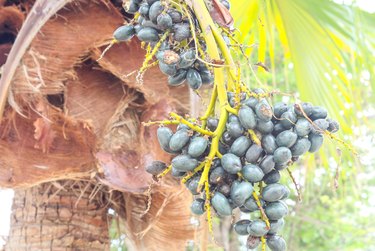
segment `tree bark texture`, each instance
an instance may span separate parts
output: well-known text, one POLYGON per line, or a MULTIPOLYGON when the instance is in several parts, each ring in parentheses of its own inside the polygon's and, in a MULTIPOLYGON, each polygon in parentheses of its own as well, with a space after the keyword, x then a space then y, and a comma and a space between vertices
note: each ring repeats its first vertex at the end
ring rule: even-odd
MULTIPOLYGON (((132 250, 152 251, 160 250, 167 251, 184 250, 187 241, 197 236, 197 229, 190 224, 191 213, 189 207, 192 198, 188 191, 182 189, 178 182, 171 178, 148 189, 153 181, 151 175, 145 172, 145 167, 154 160, 170 161, 170 156, 162 151, 155 136, 157 127, 143 127, 142 122, 166 119, 171 110, 185 115, 189 110, 190 98, 188 86, 168 87, 166 76, 156 67, 148 69, 141 84, 135 78, 144 60, 145 52, 136 38, 129 42, 116 44, 98 61, 99 57, 112 39, 112 32, 125 22, 120 7, 112 1, 101 0, 95 1, 81 0, 68 3, 41 27, 18 63, 10 85, 9 99, 0 126, 0 187, 22 188, 33 187, 28 190, 17 190, 12 219, 12 227, 7 250, 105 250, 108 246, 106 219, 100 218, 104 212, 101 207, 95 208, 87 201, 78 200, 81 188, 66 190, 65 186, 55 195, 45 188, 52 186, 59 187, 59 180, 89 179, 100 187, 104 184, 122 194, 120 201, 113 201, 117 213, 122 217, 132 250), (88 207, 74 207, 82 203, 88 207), (86 222, 85 211, 89 214, 86 222), (97 232, 101 225, 101 232, 97 232)), ((26 21, 18 36, 25 39, 34 22, 40 23, 37 13, 45 14, 51 9, 42 7, 54 5, 54 1, 36 0, 34 6, 38 6, 36 12, 26 8, 26 15, 34 12, 32 22, 26 21)), ((8 56, 7 64, 16 58, 8 56)), ((91 200, 99 200, 98 193, 91 200)))
POLYGON ((11 220, 11 229, 8 241, 5 247, 5 251, 21 251, 25 250, 32 251, 52 250, 56 251, 81 250, 109 250, 109 242, 107 218, 107 206, 100 201, 101 192, 95 196, 93 196, 95 189, 94 185, 86 182, 78 182, 67 181, 42 184, 38 186, 24 190, 16 190, 13 204, 11 220))

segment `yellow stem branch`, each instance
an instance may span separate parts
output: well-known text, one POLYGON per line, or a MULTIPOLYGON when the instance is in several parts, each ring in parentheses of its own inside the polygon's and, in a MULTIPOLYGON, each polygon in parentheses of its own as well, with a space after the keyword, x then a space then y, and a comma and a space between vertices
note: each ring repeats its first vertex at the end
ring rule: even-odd
POLYGON ((213 136, 214 133, 213 132, 202 129, 201 127, 193 124, 188 121, 180 116, 173 112, 171 112, 170 115, 172 117, 181 123, 186 125, 194 131, 198 132, 199 133, 204 135, 213 136))
POLYGON ((162 173, 157 176, 158 179, 163 177, 171 171, 172 167, 172 165, 169 165, 167 169, 165 169, 162 173))
POLYGON ((238 115, 238 110, 237 109, 230 107, 232 106, 227 105, 226 108, 227 111, 233 114, 238 115))
POLYGON ((217 87, 218 86, 214 85, 212 95, 211 93, 211 98, 209 104, 205 113, 200 119, 202 122, 202 128, 205 129, 207 124, 207 120, 209 116, 210 116, 214 113, 216 101, 217 99, 217 87))
POLYGON ((254 130, 250 129, 249 128, 248 132, 252 141, 256 144, 260 146, 261 145, 261 141, 260 140, 257 136, 254 130))
POLYGON ((262 251, 266 251, 266 240, 264 236, 261 237, 261 241, 262 245, 261 243, 261 249, 262 251))
POLYGON ((185 183, 198 172, 202 170, 204 168, 205 164, 204 160, 203 162, 202 162, 194 169, 192 173, 189 174, 182 178, 181 183, 185 184, 183 183, 185 183))
POLYGON ((144 126, 159 125, 176 125, 180 123, 178 120, 163 120, 161 121, 156 121, 142 122, 143 127, 144 126))
POLYGON ((261 213, 261 219, 265 222, 268 229, 270 228, 270 223, 267 216, 266 215, 260 201, 259 197, 255 191, 252 194, 256 202, 261 213))

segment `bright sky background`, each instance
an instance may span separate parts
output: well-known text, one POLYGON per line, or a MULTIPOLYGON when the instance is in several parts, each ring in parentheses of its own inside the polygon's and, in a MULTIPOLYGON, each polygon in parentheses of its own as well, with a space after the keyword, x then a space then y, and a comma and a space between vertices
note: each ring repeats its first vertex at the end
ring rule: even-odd
POLYGON ((374 13, 375 11, 375 0, 333 0, 338 3, 343 3, 349 5, 351 5, 354 1, 355 3, 354 5, 359 7, 364 10, 369 11, 367 12, 374 13))
MULTIPOLYGON (((8 235, 10 222, 10 217, 11 207, 13 195, 14 194, 12 190, 8 189, 4 190, 0 190, 0 248, 4 243, 2 237, 8 235)), ((333 0, 338 3, 342 3, 350 5, 355 1, 355 5, 359 6, 360 8, 365 10, 371 13, 375 13, 375 0, 354 0, 356 1, 350 0, 333 0)))

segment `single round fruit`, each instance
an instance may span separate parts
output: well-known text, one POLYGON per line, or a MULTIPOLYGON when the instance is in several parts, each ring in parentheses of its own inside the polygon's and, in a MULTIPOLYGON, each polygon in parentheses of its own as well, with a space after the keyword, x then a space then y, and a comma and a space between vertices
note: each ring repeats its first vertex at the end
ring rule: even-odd
POLYGON ((268 232, 268 228, 265 222, 262 220, 257 219, 257 220, 252 221, 249 225, 247 229, 248 233, 252 236, 256 236, 259 237, 263 236, 268 232))
POLYGON ((268 121, 266 122, 262 120, 258 120, 257 122, 256 129, 257 130, 263 134, 268 134, 272 133, 272 132, 274 128, 274 123, 273 125, 272 121, 268 121))
POLYGON ((271 250, 272 251, 285 251, 286 249, 286 244, 285 240, 281 237, 276 235, 271 235, 271 236, 267 238, 267 245, 271 250))
POLYGON ((294 110, 295 114, 296 114, 301 117, 308 116, 310 116, 311 115, 313 111, 313 107, 311 103, 307 103, 306 102, 299 104, 295 104, 294 106, 294 110))
POLYGON ((146 42, 151 42, 155 41, 155 42, 159 40, 159 37, 158 32, 155 28, 149 27, 145 27, 141 29, 136 35, 137 36, 139 40, 146 42))
POLYGON ((179 68, 186 68, 186 69, 192 66, 194 63, 196 59, 196 54, 195 49, 191 49, 187 50, 180 55, 181 59, 181 60, 178 65, 179 68))
POLYGON ((308 138, 311 143, 311 145, 309 149, 309 152, 313 153, 318 151, 322 145, 324 139, 322 135, 318 134, 314 134, 310 133, 308 138))
POLYGON ((280 102, 278 103, 276 103, 273 108, 275 117, 280 118, 282 114, 286 112, 288 109, 288 105, 286 103, 280 102))
POLYGON ((222 156, 221 161, 222 166, 228 173, 235 174, 240 171, 241 171, 242 167, 241 161, 239 157, 231 153, 227 153, 222 156))
POLYGON ((235 138, 230 135, 228 131, 225 131, 223 134, 221 140, 222 138, 223 143, 227 144, 225 145, 230 145, 234 142, 235 138))
POLYGON ((312 128, 311 132, 314 134, 321 134, 326 130, 327 130, 329 126, 329 122, 325 119, 318 119, 313 121, 312 128))
POLYGON ((197 195, 201 193, 199 191, 198 193, 198 188, 199 184, 200 176, 198 176, 191 178, 186 184, 186 185, 188 189, 193 195, 197 195))
POLYGON ((242 106, 239 110, 238 115, 241 125, 246 129, 254 129, 256 126, 256 120, 254 111, 249 107, 247 106, 242 106))
POLYGON ((328 123, 329 121, 329 125, 327 129, 327 130, 333 133, 337 132, 339 130, 340 126, 338 122, 334 120, 330 119, 327 119, 328 123))
POLYGON ((145 166, 147 167, 145 168, 147 172, 153 175, 157 175, 163 172, 167 167, 165 163, 160 161, 154 161, 150 164, 152 165, 145 166))
POLYGON ((288 148, 292 146, 296 143, 297 139, 297 134, 291 131, 284 131, 279 134, 278 134, 276 138, 276 142, 279 147, 283 146, 284 147, 288 147, 288 148))
POLYGON ((159 127, 157 130, 157 135, 158 141, 160 145, 163 150, 168 152, 170 151, 169 144, 170 140, 173 135, 173 133, 171 129, 167 127, 159 127))
POLYGON ((207 121, 207 128, 211 131, 215 131, 218 125, 219 120, 215 118, 208 118, 207 121))
POLYGON ((182 20, 182 14, 179 12, 175 10, 171 9, 169 9, 167 13, 171 16, 173 23, 180 23, 182 20))
POLYGON ((277 170, 272 170, 272 171, 265 175, 265 178, 264 176, 263 180, 267 185, 279 182, 281 177, 280 172, 277 170))
POLYGON ((180 178, 186 175, 186 172, 175 169, 177 168, 172 167, 171 172, 171 174, 173 177, 180 178))
POLYGON ((221 216, 228 216, 232 214, 232 209, 227 198, 222 194, 219 192, 215 192, 215 193, 211 200, 211 204, 217 213, 221 216))
POLYGON ((202 80, 202 84, 210 84, 214 82, 214 78, 210 71, 208 70, 202 70, 200 71, 199 72, 202 80))
POLYGON ((208 140, 206 138, 202 137, 196 137, 192 139, 189 145, 188 152, 189 155, 195 158, 196 158, 202 155, 207 148, 208 144, 208 140))
POLYGON ((247 99, 242 102, 242 104, 246 105, 251 108, 254 109, 255 109, 255 108, 259 101, 258 99, 254 97, 251 97, 247 99))
MULTIPOLYGON (((253 212, 259 210, 258 204, 257 203, 253 197, 251 196, 250 198, 246 200, 243 206, 251 212, 253 212)), ((265 203, 264 200, 260 199, 260 203, 262 207, 263 207, 265 203)))
POLYGON ((217 191, 221 193, 225 196, 227 197, 230 196, 231 187, 227 184, 223 184, 219 186, 217 191))
POLYGON ((160 1, 156 1, 150 6, 149 11, 149 18, 152 22, 156 24, 157 22, 157 17, 163 12, 164 8, 160 1))
POLYGON ((118 41, 125 41, 129 40, 135 35, 135 31, 134 26, 130 25, 125 25, 116 29, 113 34, 114 39, 115 39, 118 41))
POLYGON ((277 163, 286 163, 290 161, 292 157, 292 154, 289 148, 285 147, 278 147, 274 152, 274 162, 277 163))
POLYGON ((247 151, 245 157, 246 155, 246 160, 251 163, 256 163, 257 161, 260 157, 263 151, 263 148, 260 146, 256 144, 252 144, 247 151))
POLYGON ((179 69, 175 75, 174 76, 170 76, 168 77, 168 81, 169 85, 174 86, 178 86, 182 84, 186 80, 187 70, 183 69, 179 69))
POLYGON ((224 6, 225 7, 229 10, 230 10, 230 5, 229 1, 225 0, 222 0, 220 1, 224 6))
POLYGON ((276 221, 271 221, 270 224, 270 231, 269 229, 268 234, 275 234, 282 229, 285 223, 285 221, 282 217, 282 219, 280 219, 276 221))
POLYGON ((257 117, 261 120, 266 122, 271 120, 273 114, 272 109, 269 104, 265 101, 261 101, 256 105, 255 110, 257 117))
POLYGON ((141 16, 145 18, 149 18, 149 10, 150 6, 146 3, 144 3, 140 5, 139 12, 141 16))
POLYGON ((268 135, 263 136, 261 141, 262 145, 263 148, 265 152, 269 154, 273 154, 274 152, 277 148, 276 140, 274 136, 272 134, 268 134, 268 135))
POLYGON ((173 30, 174 34, 173 37, 175 41, 180 42, 184 40, 189 38, 191 36, 189 24, 183 23, 178 23, 173 25, 173 30))
POLYGON ((168 64, 164 63, 161 61, 159 61, 159 67, 161 71, 162 72, 167 75, 169 76, 173 76, 177 74, 177 68, 175 64, 168 64))
POLYGON ((285 196, 285 194, 289 194, 289 189, 285 186, 281 184, 277 183, 273 183, 275 184, 270 184, 265 187, 262 191, 262 197, 265 201, 270 202, 274 202, 279 200, 285 196))
POLYGON ((279 133, 283 132, 285 129, 281 123, 280 122, 275 124, 274 125, 274 126, 272 134, 273 135, 276 137, 279 133))
POLYGON ((249 220, 241 220, 235 223, 233 229, 234 227, 235 232, 239 235, 248 235, 247 229, 249 225, 252 222, 249 220))
POLYGON ((286 111, 288 112, 284 112, 281 116, 280 122, 285 129, 289 129, 293 127, 297 120, 297 117, 295 113, 291 111, 286 111))
POLYGON ((311 120, 324 119, 327 117, 327 110, 325 108, 318 106, 314 106, 316 107, 313 107, 311 115, 309 117, 311 120))
POLYGON ((251 144, 251 140, 245 136, 240 136, 242 137, 238 137, 233 143, 230 148, 230 153, 232 153, 240 157, 244 156, 246 152, 250 146, 251 144))
POLYGON ((302 139, 298 139, 297 141, 290 149, 292 153, 292 156, 300 156, 304 154, 309 150, 311 146, 311 142, 306 138, 300 138, 302 139))
POLYGON ((190 134, 188 130, 186 129, 182 129, 177 131, 176 132, 171 138, 169 144, 169 148, 173 151, 179 151, 189 142, 190 138, 190 134))
POLYGON ((299 137, 303 137, 309 134, 311 130, 311 124, 307 119, 303 118, 299 118, 297 122, 296 123, 295 127, 295 131, 299 137))
POLYGON ((239 122, 234 121, 227 123, 227 130, 230 136, 235 139, 239 137, 244 134, 244 129, 239 122))
POLYGON ((128 5, 126 6, 125 7, 125 11, 130 14, 135 14, 139 9, 139 5, 133 1, 130 1, 128 5))
POLYGON ((288 214, 288 208, 286 204, 282 201, 276 201, 278 202, 274 202, 268 203, 266 207, 265 208, 265 212, 269 220, 278 220, 282 218, 288 214))
POLYGON ((230 197, 234 203, 238 206, 242 206, 249 197, 252 196, 253 188, 253 186, 248 182, 242 181, 244 182, 241 182, 237 185, 236 186, 232 185, 230 196, 230 197))
POLYGON ((194 170, 198 165, 198 161, 195 159, 194 159, 187 155, 178 155, 172 159, 172 167, 179 171, 185 172, 194 170))
POLYGON ((266 174, 270 172, 271 172, 271 170, 275 167, 275 163, 273 159, 273 155, 268 155, 264 158, 263 158, 259 166, 262 170, 264 174, 266 174))
POLYGON ((242 169, 242 174, 244 178, 248 181, 252 183, 254 183, 258 182, 262 180, 264 176, 264 174, 261 168, 256 165, 250 164, 246 164, 242 169))
POLYGON ((226 174, 225 170, 221 166, 217 166, 219 167, 214 168, 211 172, 209 176, 209 180, 210 184, 218 184, 224 182, 224 181, 226 174))
POLYGON ((175 52, 172 50, 166 50, 162 51, 162 55, 161 59, 159 55, 158 60, 164 63, 169 65, 173 65, 177 64, 180 60, 180 56, 175 52))
POLYGON ((161 14, 157 17, 157 24, 160 28, 164 30, 167 29, 171 28, 173 24, 173 22, 171 16, 165 13, 164 15, 163 13, 161 14))
POLYGON ((190 208, 192 212, 193 213, 197 215, 201 215, 204 214, 205 210, 205 201, 203 199, 199 198, 198 198, 196 199, 195 199, 192 203, 190 208))
POLYGON ((200 88, 202 84, 202 80, 200 75, 198 71, 192 68, 190 68, 187 73, 186 80, 187 78, 187 82, 189 85, 193 90, 196 90, 200 88))

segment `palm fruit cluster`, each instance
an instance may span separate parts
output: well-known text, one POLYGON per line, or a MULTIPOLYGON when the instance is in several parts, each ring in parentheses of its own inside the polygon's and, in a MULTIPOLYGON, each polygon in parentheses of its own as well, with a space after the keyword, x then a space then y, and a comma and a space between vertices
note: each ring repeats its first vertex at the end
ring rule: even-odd
MULTIPOLYGON (((243 212, 253 214, 249 220, 241 220, 234 224, 234 229, 237 234, 248 236, 247 247, 252 249, 258 246, 263 238, 272 251, 286 250, 286 244, 283 238, 277 234, 284 224, 284 218, 288 213, 288 207, 283 200, 289 197, 290 190, 284 185, 279 183, 282 170, 293 164, 298 158, 307 152, 315 153, 320 148, 323 142, 323 134, 327 132, 332 133, 338 131, 339 127, 338 123, 328 118, 326 109, 306 103, 288 105, 284 103, 277 103, 272 107, 265 98, 258 98, 265 93, 259 89, 252 92, 256 97, 249 97, 244 93, 237 94, 228 92, 228 102, 230 106, 237 109, 237 114, 230 114, 226 122, 226 127, 221 137, 219 148, 221 158, 217 157, 212 162, 209 172, 210 199, 208 202, 219 217, 231 216, 236 207, 243 212), (260 188, 259 195, 255 192, 260 188)), ((200 166, 206 159, 211 146, 211 136, 202 134, 185 124, 179 124, 174 133, 169 127, 163 126, 158 128, 157 135, 161 148, 165 151, 174 155, 170 167, 172 176, 182 179, 188 190, 195 196, 191 207, 192 214, 203 215, 207 209, 206 192, 200 190, 199 183, 202 173, 200 166)), ((167 170, 167 165, 159 161, 155 161, 145 169, 152 174, 157 175, 167 170)), ((220 120, 211 117, 207 121, 207 129, 213 133, 216 129, 220 120)), ((197 121, 193 126, 200 126, 197 121)))
MULTIPOLYGON (((181 85, 186 81, 189 86, 195 90, 199 89, 203 84, 211 84, 214 80, 211 72, 205 64, 195 58, 199 50, 197 49, 192 36, 192 31, 199 35, 197 21, 193 14, 188 18, 181 9, 176 9, 170 1, 144 0, 132 0, 126 4, 125 9, 129 14, 135 14, 136 19, 131 23, 120 27, 115 30, 113 36, 116 41, 120 42, 130 40, 135 36, 141 41, 147 43, 150 47, 151 54, 158 63, 160 70, 168 76, 168 83, 172 86, 177 86, 181 85)), ((201 41, 199 47, 200 53, 204 53, 205 47, 205 43, 201 41)), ((224 0, 223 5, 229 8, 229 2, 224 0)), ((187 7, 185 11, 190 11, 187 7)))

